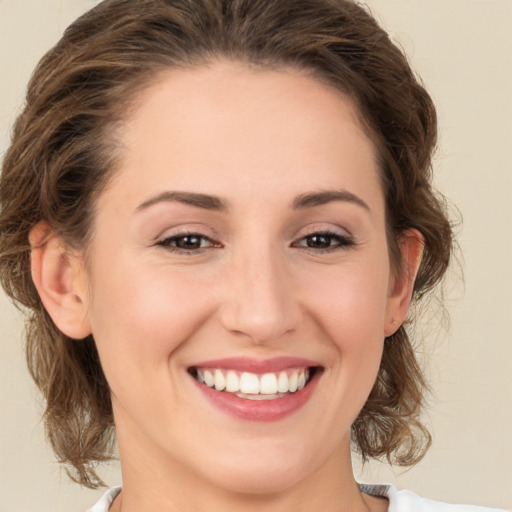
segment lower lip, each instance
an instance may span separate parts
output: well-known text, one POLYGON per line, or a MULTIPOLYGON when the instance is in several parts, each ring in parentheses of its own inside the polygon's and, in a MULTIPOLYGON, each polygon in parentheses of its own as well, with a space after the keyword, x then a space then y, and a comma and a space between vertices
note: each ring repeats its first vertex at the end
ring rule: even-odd
POLYGON ((286 417, 292 414, 303 406, 311 396, 321 375, 321 371, 316 371, 311 379, 305 387, 298 391, 280 398, 268 400, 253 400, 241 398, 231 393, 217 391, 210 387, 197 381, 194 377, 190 376, 192 378, 199 389, 214 406, 229 414, 248 421, 261 422, 268 422, 277 421, 286 417))

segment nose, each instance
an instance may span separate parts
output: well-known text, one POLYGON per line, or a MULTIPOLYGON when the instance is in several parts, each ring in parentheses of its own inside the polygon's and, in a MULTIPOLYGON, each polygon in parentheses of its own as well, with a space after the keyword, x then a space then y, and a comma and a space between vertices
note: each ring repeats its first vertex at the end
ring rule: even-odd
POLYGON ((271 343, 279 340, 284 336, 293 332, 297 329, 301 316, 301 312, 296 291, 290 271, 280 257, 269 250, 264 253, 260 251, 256 254, 241 256, 232 266, 225 281, 226 289, 225 298, 220 309, 220 317, 224 328, 235 334, 246 338, 259 345, 271 343))

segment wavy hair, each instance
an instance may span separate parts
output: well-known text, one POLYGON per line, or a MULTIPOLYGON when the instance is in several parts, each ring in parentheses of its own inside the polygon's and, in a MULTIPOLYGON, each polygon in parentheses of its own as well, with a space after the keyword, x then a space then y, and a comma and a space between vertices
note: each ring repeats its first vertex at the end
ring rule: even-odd
MULTIPOLYGON (((351 0, 105 0, 73 23, 60 40, 41 60, 29 84, 25 106, 14 127, 11 145, 5 155, 0 183, 0 280, 6 292, 27 314, 26 350, 29 369, 47 404, 44 416, 47 436, 57 456, 73 479, 89 488, 103 484, 95 472, 96 464, 112 457, 114 434, 110 393, 92 336, 80 341, 69 339, 57 329, 43 306, 31 278, 29 232, 39 221, 46 221, 71 247, 86 248, 94 217, 94 202, 116 169, 114 127, 126 118, 138 94, 168 68, 191 68, 223 57, 267 68, 294 67, 308 71, 352 99, 377 150, 386 206, 387 233, 392 263, 398 272, 400 267, 399 237, 406 229, 416 228, 424 237, 424 254, 415 284, 413 299, 416 303, 440 281, 448 266, 453 246, 452 231, 443 200, 432 188, 431 159, 437 137, 436 114, 433 102, 409 66, 407 59, 367 10, 351 0)), ((430 443, 430 436, 419 419, 427 387, 406 329, 403 325, 385 341, 382 363, 373 390, 352 428, 352 445, 364 458, 386 458, 392 463, 409 466, 420 460, 430 443)))

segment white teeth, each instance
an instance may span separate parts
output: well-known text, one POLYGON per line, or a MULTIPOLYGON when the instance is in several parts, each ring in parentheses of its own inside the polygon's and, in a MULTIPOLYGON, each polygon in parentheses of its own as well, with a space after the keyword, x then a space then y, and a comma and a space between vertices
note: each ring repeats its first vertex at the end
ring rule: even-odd
POLYGON ((304 368, 290 369, 276 373, 255 374, 250 372, 246 372, 240 373, 234 370, 212 369, 197 368, 195 374, 198 381, 218 391, 225 391, 230 393, 234 393, 243 398, 260 400, 280 398, 284 396, 288 393, 293 393, 304 388, 309 380, 309 368, 304 368))
POLYGON ((226 391, 231 392, 236 392, 240 390, 239 378, 235 371, 230 370, 227 372, 226 381, 226 391))
POLYGON ((267 395, 261 394, 247 394, 237 393, 236 396, 246 399, 256 401, 260 401, 273 400, 277 398, 281 398, 286 395, 280 394, 267 395))
POLYGON ((241 376, 240 381, 240 392, 247 394, 259 394, 259 380, 257 375, 248 372, 244 372, 241 376))
POLYGON ((301 390, 305 385, 306 379, 305 381, 305 376, 304 371, 301 371, 298 378, 297 390, 301 390))
POLYGON ((289 390, 290 392, 294 392, 297 391, 298 385, 298 371, 293 371, 289 378, 289 390))
POLYGON ((214 386, 215 380, 213 375, 210 370, 205 370, 204 373, 204 379, 207 386, 212 387, 214 386))
POLYGON ((260 386, 260 393, 265 395, 269 395, 277 393, 278 389, 277 384, 277 379, 274 373, 265 373, 261 378, 259 388, 260 386))
POLYGON ((289 390, 289 381, 287 373, 283 371, 279 373, 279 377, 277 381, 277 388, 278 392, 283 393, 288 392, 289 390))
POLYGON ((226 387, 225 380, 223 373, 218 369, 215 370, 214 379, 215 383, 214 384, 215 388, 217 391, 221 391, 226 387))

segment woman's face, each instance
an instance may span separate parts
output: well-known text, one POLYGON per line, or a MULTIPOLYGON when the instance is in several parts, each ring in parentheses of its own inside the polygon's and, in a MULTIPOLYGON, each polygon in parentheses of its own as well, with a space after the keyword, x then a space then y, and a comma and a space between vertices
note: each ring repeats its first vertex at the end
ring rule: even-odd
POLYGON ((349 430, 372 388, 378 369, 385 336, 389 335, 395 304, 385 231, 385 208, 372 143, 361 129, 352 103, 335 91, 296 70, 256 71, 237 63, 220 62, 193 70, 173 70, 142 94, 135 110, 119 133, 122 145, 120 170, 98 200, 88 270, 81 276, 89 321, 110 387, 123 464, 172 471, 181 477, 238 491, 257 492, 281 490, 334 470, 349 457, 349 430))

